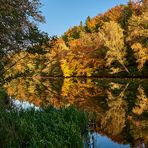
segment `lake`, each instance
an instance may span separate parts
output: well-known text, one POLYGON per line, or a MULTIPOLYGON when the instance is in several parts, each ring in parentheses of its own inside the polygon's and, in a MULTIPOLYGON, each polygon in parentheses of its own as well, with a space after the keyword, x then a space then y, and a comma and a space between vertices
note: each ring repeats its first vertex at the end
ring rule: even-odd
POLYGON ((17 78, 6 83, 4 86, 16 107, 21 106, 24 108, 27 108, 34 105, 37 109, 42 106, 46 106, 51 105, 56 108, 67 107, 72 105, 78 108, 86 111, 93 117, 89 124, 89 134, 85 138, 84 143, 84 147, 105 148, 120 148, 137 147, 144 148, 148 147, 148 79, 116 79, 82 78, 40 78, 37 77, 33 78, 17 78))

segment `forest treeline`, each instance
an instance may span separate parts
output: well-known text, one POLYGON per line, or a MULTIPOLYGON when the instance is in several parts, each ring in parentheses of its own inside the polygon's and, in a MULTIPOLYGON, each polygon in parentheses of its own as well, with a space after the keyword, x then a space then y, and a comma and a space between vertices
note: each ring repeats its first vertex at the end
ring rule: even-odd
MULTIPOLYGON (((18 75, 22 75, 26 74, 30 76, 63 76, 67 77, 74 76, 100 76, 109 77, 113 76, 126 77, 130 76, 131 77, 137 76, 143 77, 148 75, 148 6, 148 0, 143 1, 129 1, 127 5, 119 5, 112 8, 106 12, 98 15, 92 18, 88 16, 85 22, 86 23, 80 22, 80 25, 72 27, 67 31, 60 37, 53 37, 48 41, 49 45, 34 42, 31 47, 25 49, 14 53, 9 56, 9 62, 4 62, 6 63, 3 69, 4 77, 7 78, 18 75)), ((38 37, 41 39, 41 36, 38 37)))

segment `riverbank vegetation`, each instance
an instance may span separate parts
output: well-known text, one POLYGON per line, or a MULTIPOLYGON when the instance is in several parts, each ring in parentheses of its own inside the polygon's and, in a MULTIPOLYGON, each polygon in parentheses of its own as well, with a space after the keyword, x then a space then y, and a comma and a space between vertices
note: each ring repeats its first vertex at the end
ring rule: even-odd
POLYGON ((59 147, 73 147, 77 148, 79 147, 83 147, 83 142, 82 133, 83 135, 85 131, 86 132, 88 120, 87 114, 82 111, 79 111, 73 107, 66 108, 60 109, 56 109, 51 106, 50 106, 45 109, 40 110, 36 110, 32 108, 31 108, 27 110, 19 110, 19 111, 16 109, 6 110, 6 108, 0 107, 0 132, 2 136, 0 138, 0 146, 1 148, 6 147, 52 147, 50 148, 59 147))

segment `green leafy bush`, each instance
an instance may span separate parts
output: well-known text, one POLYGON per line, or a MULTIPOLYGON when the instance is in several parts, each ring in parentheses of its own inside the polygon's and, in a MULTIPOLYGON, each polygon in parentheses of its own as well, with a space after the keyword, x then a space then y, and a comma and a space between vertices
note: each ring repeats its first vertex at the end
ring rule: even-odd
POLYGON ((73 107, 71 107, 64 109, 60 109, 58 110, 50 106, 48 108, 41 110, 30 109, 28 110, 22 110, 18 111, 14 109, 10 111, 6 111, 5 109, 0 108, 0 132, 2 136, 0 136, 0 147, 44 147, 57 148, 62 146, 63 147, 74 147, 78 148, 79 147, 83 147, 83 143, 81 135, 81 133, 87 125, 87 121, 88 121, 86 113, 79 111, 73 107))

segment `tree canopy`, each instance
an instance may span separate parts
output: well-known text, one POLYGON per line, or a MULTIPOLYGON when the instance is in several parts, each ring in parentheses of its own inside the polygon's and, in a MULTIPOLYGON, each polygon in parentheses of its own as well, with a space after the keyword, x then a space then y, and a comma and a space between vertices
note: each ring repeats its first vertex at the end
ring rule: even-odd
POLYGON ((114 76, 126 77, 141 76, 148 76, 148 14, 147 0, 143 1, 130 1, 125 5, 116 6, 104 13, 91 18, 92 17, 87 17, 85 23, 80 22, 80 25, 69 28, 60 38, 48 38, 47 34, 39 31, 36 22, 44 22, 44 19, 39 10, 40 5, 41 5, 39 0, 23 0, 19 1, 16 0, 12 1, 2 1, 3 5, 0 6, 0 17, 1 21, 0 26, 1 32, 0 36, 1 68, 6 61, 4 71, 7 78, 13 75, 28 74, 32 76, 62 76, 66 77, 75 76, 101 76, 105 77, 114 76), (14 63, 7 62, 11 60, 14 63), (10 60, 6 60, 5 56, 10 60), (45 45, 48 43, 49 47, 45 45), (8 7, 8 9, 4 8, 8 7))
POLYGON ((36 23, 39 22, 44 22, 44 18, 41 14, 40 10, 39 9, 41 5, 40 0, 10 0, 4 1, 6 0, 1 0, 0 11, 0 49, 1 57, 8 57, 13 54, 13 53, 23 49, 28 49, 26 48, 30 47, 35 44, 41 44, 44 42, 43 41, 47 40, 48 35, 44 33, 39 31, 37 26, 36 23))

